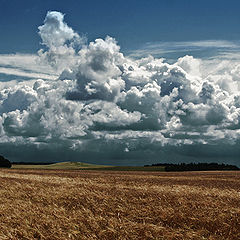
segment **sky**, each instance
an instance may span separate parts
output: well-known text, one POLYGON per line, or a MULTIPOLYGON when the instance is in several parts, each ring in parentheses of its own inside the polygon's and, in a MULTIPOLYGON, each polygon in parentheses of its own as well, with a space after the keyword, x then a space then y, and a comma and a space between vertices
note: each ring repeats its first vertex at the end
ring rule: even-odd
POLYGON ((20 1, 16 0, 0 0, 0 20, 1 42, 0 53, 18 52, 33 53, 39 49, 39 39, 36 28, 42 23, 47 11, 59 11, 64 13, 66 21, 78 33, 86 34, 89 40, 93 40, 100 37, 104 38, 107 34, 117 39, 121 47, 125 50, 129 50, 137 48, 145 43, 163 41, 163 42, 182 41, 217 40, 240 40, 240 34, 238 30, 240 19, 238 11, 240 7, 239 1, 213 0, 209 1, 205 0, 198 1, 184 0, 152 0, 148 1, 144 0, 131 0, 126 2, 118 0, 114 1, 109 0, 99 1, 95 0, 91 1, 62 1, 50 0, 46 1, 36 0, 35 1, 27 0, 20 1))
POLYGON ((0 153, 12 161, 79 161, 102 164, 121 165, 139 165, 163 162, 216 162, 240 165, 240 29, 239 1, 189 1, 185 0, 151 1, 114 1, 8 1, 0 0, 0 153))

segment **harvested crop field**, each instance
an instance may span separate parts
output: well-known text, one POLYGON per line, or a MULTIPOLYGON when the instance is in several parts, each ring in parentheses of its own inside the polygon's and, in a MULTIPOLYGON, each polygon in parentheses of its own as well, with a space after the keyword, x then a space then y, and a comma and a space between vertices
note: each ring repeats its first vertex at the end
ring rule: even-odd
POLYGON ((240 239, 240 172, 187 172, 183 173, 147 172, 87 171, 60 170, 0 169, 0 239, 47 239, 51 240, 60 239, 108 239, 202 239, 240 239))

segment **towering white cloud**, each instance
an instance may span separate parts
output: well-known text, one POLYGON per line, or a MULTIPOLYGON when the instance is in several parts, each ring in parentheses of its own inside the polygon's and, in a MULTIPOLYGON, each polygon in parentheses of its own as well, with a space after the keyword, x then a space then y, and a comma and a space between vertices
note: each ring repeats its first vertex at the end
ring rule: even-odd
POLYGON ((206 160, 223 161, 227 160, 235 164, 240 154, 240 64, 229 60, 224 63, 214 60, 202 60, 187 56, 180 58, 173 64, 169 64, 163 59, 150 57, 134 60, 122 54, 116 40, 110 37, 98 39, 76 49, 76 43, 82 42, 82 38, 69 27, 64 21, 64 15, 58 12, 48 12, 43 25, 39 27, 39 32, 46 49, 39 52, 41 60, 49 62, 54 68, 59 77, 54 80, 34 80, 33 84, 23 83, 14 86, 10 84, 5 86, 0 92, 0 145, 3 152, 10 157, 18 159, 23 159, 22 148, 26 158, 31 159, 35 151, 47 160, 96 160, 108 162, 112 159, 124 164, 124 159, 131 159, 133 165, 137 159, 142 163, 146 161, 180 161, 206 160), (11 146, 15 148, 15 156, 11 155, 11 146))
POLYGON ((60 71, 67 66, 73 65, 75 58, 74 59, 76 49, 83 45, 85 41, 85 37, 80 37, 78 33, 74 32, 72 28, 67 25, 64 21, 64 16, 62 13, 55 11, 48 12, 44 21, 44 25, 38 27, 40 36, 42 40, 42 44, 46 46, 47 51, 42 50, 44 49, 39 50, 38 54, 40 55, 42 59, 48 62, 58 70, 60 71))
POLYGON ((61 48, 66 42, 75 38, 79 38, 78 34, 73 31, 63 20, 64 20, 64 16, 61 12, 51 11, 53 12, 48 12, 44 21, 44 25, 40 26, 39 27, 39 33, 42 39, 42 43, 48 47, 50 49, 52 49, 61 48))

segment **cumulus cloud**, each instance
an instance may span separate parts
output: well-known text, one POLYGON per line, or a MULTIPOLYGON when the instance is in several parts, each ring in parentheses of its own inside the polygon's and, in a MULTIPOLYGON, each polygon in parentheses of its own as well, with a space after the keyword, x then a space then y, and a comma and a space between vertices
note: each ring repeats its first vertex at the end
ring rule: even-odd
POLYGON ((64 14, 56 11, 49 11, 47 14, 43 25, 38 27, 40 36, 42 40, 42 44, 46 46, 47 49, 41 49, 38 53, 42 61, 44 60, 48 62, 51 66, 55 67, 57 71, 62 71, 62 69, 72 65, 75 63, 75 55, 76 49, 80 48, 86 41, 85 37, 80 37, 78 33, 74 32, 72 28, 67 25, 64 21, 64 14))
POLYGON ((57 12, 48 12, 43 25, 39 27, 39 33, 46 48, 39 51, 40 58, 38 60, 53 66, 54 79, 41 79, 17 83, 3 83, 0 92, 0 147, 7 157, 19 160, 33 160, 34 153, 47 160, 85 160, 102 163, 123 164, 129 164, 174 161, 229 161, 236 164, 239 156, 240 136, 240 64, 236 61, 228 61, 197 59, 188 55, 180 58, 171 64, 163 59, 150 56, 144 58, 134 59, 124 56, 116 40, 108 36, 104 39, 98 39, 88 44, 83 44, 83 39, 71 28, 64 21, 64 14, 57 12), (15 157, 11 152, 11 146, 15 148, 15 157), (24 148, 24 154, 20 153, 24 148))
MULTIPOLYGON (((120 94, 121 90, 123 90, 125 86, 125 82, 121 77, 122 72, 121 67, 124 61, 123 54, 119 52, 120 48, 119 47, 114 39, 107 36, 105 40, 101 39, 96 39, 95 42, 91 42, 88 46, 79 51, 79 58, 77 66, 75 68, 74 80, 76 80, 76 88, 72 92, 68 92, 68 99, 77 100, 84 100, 97 99, 113 101, 117 99, 120 94)), ((63 79, 62 74, 59 78, 63 79)))

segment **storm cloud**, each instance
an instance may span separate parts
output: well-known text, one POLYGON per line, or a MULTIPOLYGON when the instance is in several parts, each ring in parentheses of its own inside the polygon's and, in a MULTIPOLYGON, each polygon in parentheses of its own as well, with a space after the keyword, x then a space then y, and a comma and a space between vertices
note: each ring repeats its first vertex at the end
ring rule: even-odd
POLYGON ((104 39, 98 39, 87 44, 86 39, 78 34, 64 22, 64 14, 57 12, 48 12, 43 25, 39 27, 39 34, 42 40, 43 48, 39 50, 37 61, 52 67, 52 72, 59 77, 52 79, 26 80, 16 84, 10 84, 0 88, 0 144, 2 154, 14 160, 44 160, 48 161, 65 160, 75 160, 114 164, 145 164, 157 162, 208 161, 228 162, 238 164, 240 153, 240 62, 234 61, 222 61, 197 59, 187 55, 178 59, 172 64, 168 63, 165 59, 148 56, 144 58, 135 59, 125 56, 114 38, 108 36, 104 39))

